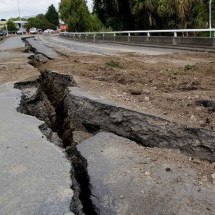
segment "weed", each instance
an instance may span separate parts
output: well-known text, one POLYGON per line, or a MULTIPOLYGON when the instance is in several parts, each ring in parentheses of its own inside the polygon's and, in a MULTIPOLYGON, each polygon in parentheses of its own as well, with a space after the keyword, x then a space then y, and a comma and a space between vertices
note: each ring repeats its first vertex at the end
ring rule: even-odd
POLYGON ((121 67, 120 62, 112 60, 111 61, 107 61, 106 64, 106 66, 115 68, 119 68, 122 69, 122 65, 121 67))
POLYGON ((189 64, 185 65, 185 68, 183 69, 188 70, 195 69, 195 65, 189 64))

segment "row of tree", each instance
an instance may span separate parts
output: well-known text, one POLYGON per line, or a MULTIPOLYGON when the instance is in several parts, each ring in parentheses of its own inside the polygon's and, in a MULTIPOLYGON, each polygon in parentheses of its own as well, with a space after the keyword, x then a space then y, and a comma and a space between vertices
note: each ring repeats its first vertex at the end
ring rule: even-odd
POLYGON ((114 29, 120 30, 125 29, 151 29, 184 28, 203 28, 208 26, 208 0, 94 0, 94 11, 105 25, 114 29))
MULTIPOLYGON (((146 29, 157 29, 180 28, 204 28, 208 27, 208 4, 209 0, 94 0, 94 4, 93 13, 90 13, 86 5, 86 0, 61 0, 59 10, 61 18, 69 25, 71 31, 87 31, 100 30, 105 27, 114 30, 123 30, 146 29)), ((215 2, 212 7, 215 9, 215 2)))
MULTIPOLYGON (((46 14, 40 14, 34 17, 28 19, 28 23, 26 27, 27 28, 35 27, 44 30, 49 28, 56 29, 59 24, 59 16, 60 13, 60 17, 69 27, 69 31, 99 31, 107 29, 118 30, 152 29, 185 28, 208 28, 208 4, 209 0, 93 0, 94 5, 92 14, 90 13, 85 0, 61 0, 59 5, 59 15, 55 8, 53 5, 49 6, 46 14)), ((15 26, 13 20, 9 20, 8 25, 9 31, 14 30, 15 26)), ((213 12, 215 9, 215 1, 212 6, 213 12)), ((213 16, 214 20, 215 16, 213 16)))
MULTIPOLYGON (((48 8, 46 13, 44 14, 38 14, 37 16, 29 18, 30 19, 20 19, 23 21, 28 21, 28 22, 24 27, 28 29, 32 28, 33 27, 44 30, 47 29, 55 29, 58 27, 59 23, 59 15, 56 9, 53 5, 50 5, 48 8)), ((15 20, 19 20, 20 18, 18 17, 16 18, 12 18, 7 21, 7 23, 8 31, 12 32, 17 30, 16 26, 14 22, 15 20)))

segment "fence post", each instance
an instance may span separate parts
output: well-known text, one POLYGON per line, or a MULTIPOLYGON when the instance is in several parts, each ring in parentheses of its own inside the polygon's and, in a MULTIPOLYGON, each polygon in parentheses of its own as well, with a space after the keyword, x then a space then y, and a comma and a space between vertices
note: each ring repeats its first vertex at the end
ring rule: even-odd
POLYGON ((146 42, 149 42, 150 40, 150 35, 151 37, 150 32, 147 32, 147 35, 146 42))
POLYGON ((177 45, 177 39, 176 41, 177 36, 177 32, 174 32, 174 36, 172 40, 172 44, 175 45, 177 45))
POLYGON ((132 34, 128 33, 128 42, 131 42, 131 35, 132 34))
POLYGON ((114 33, 114 42, 116 38, 116 33, 114 33))

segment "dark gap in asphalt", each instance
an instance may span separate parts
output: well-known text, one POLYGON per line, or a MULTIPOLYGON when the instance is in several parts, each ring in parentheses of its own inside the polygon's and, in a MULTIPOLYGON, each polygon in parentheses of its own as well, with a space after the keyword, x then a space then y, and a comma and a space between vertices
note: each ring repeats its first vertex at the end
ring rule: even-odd
MULTIPOLYGON (((38 79, 34 81, 19 82, 14 84, 14 87, 20 89, 22 93, 21 103, 17 109, 21 113, 33 116, 45 122, 39 127, 41 131, 46 137, 47 139, 65 150, 67 157, 71 162, 71 172, 70 172, 72 183, 71 188, 74 192, 71 202, 70 208, 73 213, 79 215, 84 215, 82 214, 90 215, 99 214, 98 210, 94 206, 90 197, 91 197, 90 183, 87 171, 87 162, 80 154, 76 148, 77 143, 74 142, 73 137, 73 132, 75 129, 68 116, 68 111, 64 102, 66 97, 65 90, 68 86, 75 86, 76 84, 74 80, 69 76, 45 71, 43 71, 38 79)), ((44 63, 44 60, 49 60, 43 55, 40 54, 30 55, 29 65, 30 64, 37 68, 37 64, 44 63)), ((28 47, 28 51, 35 52, 35 51, 28 47)))

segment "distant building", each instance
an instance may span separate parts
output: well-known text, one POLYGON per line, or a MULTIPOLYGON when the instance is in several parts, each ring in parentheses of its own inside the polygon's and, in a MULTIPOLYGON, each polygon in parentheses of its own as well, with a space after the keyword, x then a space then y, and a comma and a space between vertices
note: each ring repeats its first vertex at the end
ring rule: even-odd
POLYGON ((15 24, 17 29, 20 29, 21 27, 22 25, 22 27, 26 25, 28 22, 26 21, 14 21, 15 24))

